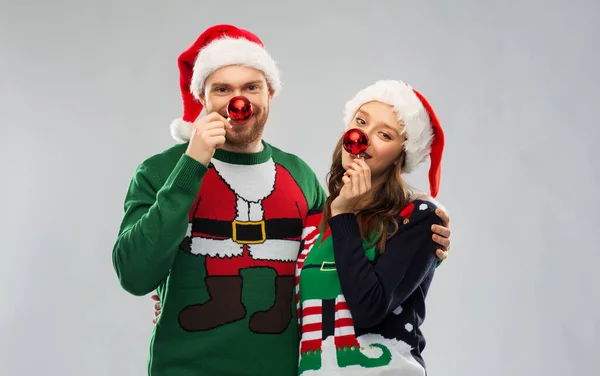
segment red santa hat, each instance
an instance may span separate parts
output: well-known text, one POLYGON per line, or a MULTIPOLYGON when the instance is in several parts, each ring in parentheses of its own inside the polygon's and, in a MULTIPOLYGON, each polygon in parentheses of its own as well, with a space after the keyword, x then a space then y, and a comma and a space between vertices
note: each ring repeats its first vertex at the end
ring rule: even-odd
POLYGON ((359 108, 364 104, 373 101, 378 101, 392 106, 397 115, 398 119, 404 126, 404 134, 406 138, 404 145, 406 156, 405 164, 403 171, 408 173, 412 171, 429 156, 430 158, 429 180, 431 196, 435 198, 438 194, 441 175, 441 167, 444 144, 444 132, 435 113, 425 97, 405 83, 397 80, 381 80, 370 86, 363 89, 352 99, 346 103, 344 117, 344 121, 346 125, 350 124, 359 108))
POLYGON ((265 48, 261 40, 254 34, 249 31, 230 25, 223 24, 213 26, 204 31, 178 58, 178 65, 180 73, 180 86, 183 103, 183 117, 172 122, 170 128, 172 137, 179 142, 189 142, 193 127, 193 123, 201 113, 203 106, 199 100, 204 88, 207 77, 219 68, 231 65, 242 65, 254 68, 263 72, 269 85, 276 95, 281 89, 280 74, 275 62, 265 48))

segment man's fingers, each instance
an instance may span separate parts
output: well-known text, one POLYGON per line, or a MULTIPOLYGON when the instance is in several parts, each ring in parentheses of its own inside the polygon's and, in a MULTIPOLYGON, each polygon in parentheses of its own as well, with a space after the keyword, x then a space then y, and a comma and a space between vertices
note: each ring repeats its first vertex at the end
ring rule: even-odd
POLYGON ((449 227, 450 219, 449 215, 443 210, 441 208, 437 208, 436 210, 436 214, 442 219, 443 225, 445 227, 449 227))
POLYGON ((225 136, 226 135, 226 131, 224 128, 220 127, 221 128, 216 128, 210 129, 206 131, 206 136, 211 137, 221 136, 225 136))
POLYGON ((215 149, 217 149, 222 148, 226 141, 226 138, 223 136, 219 136, 215 143, 215 149))
POLYGON ((448 240, 451 236, 451 230, 445 227, 438 225, 432 225, 431 230, 435 233, 445 238, 448 238, 448 240))
POLYGON ((442 260, 445 260, 448 256, 448 251, 444 251, 440 249, 439 248, 436 252, 437 257, 442 260))
POLYGON ((225 123, 221 120, 214 120, 216 121, 212 121, 203 125, 198 125, 198 127, 201 127, 206 131, 217 129, 220 129, 225 130, 225 123))
POLYGON ((159 298, 157 294, 153 294, 151 297, 152 300, 159 301, 159 298))
POLYGON ((225 122, 227 122, 226 118, 217 112, 212 112, 204 117, 204 120, 208 122, 217 120, 225 122))
POLYGON ((213 112, 202 118, 200 122, 194 124, 203 128, 211 127, 215 125, 215 123, 222 127, 228 128, 232 128, 232 126, 228 120, 217 112, 213 112))
POLYGON ((225 117, 222 115, 216 112, 215 111, 216 116, 215 114, 216 118, 215 119, 222 121, 227 128, 232 128, 232 126, 229 121, 227 117, 225 117))
POLYGON ((436 234, 435 233, 432 237, 434 241, 442 247, 446 249, 448 248, 450 244, 450 240, 446 238, 440 236, 436 234))
POLYGON ((206 128, 209 124, 216 122, 220 122, 224 124, 222 117, 217 113, 213 112, 209 114, 202 118, 200 118, 195 122, 194 123, 194 127, 206 128))
POLYGON ((214 145, 214 148, 217 149, 222 147, 226 141, 226 136, 225 138, 226 133, 225 129, 221 128, 214 128, 216 129, 211 129, 206 131, 205 136, 209 138, 208 143, 214 145))

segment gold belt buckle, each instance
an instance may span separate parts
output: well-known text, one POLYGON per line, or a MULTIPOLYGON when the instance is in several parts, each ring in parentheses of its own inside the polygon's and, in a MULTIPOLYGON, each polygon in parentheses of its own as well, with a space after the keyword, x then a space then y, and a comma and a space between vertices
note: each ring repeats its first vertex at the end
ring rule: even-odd
POLYGON ((335 264, 335 262, 330 262, 324 261, 321 266, 320 269, 320 271, 336 271, 335 264), (328 265, 334 266, 332 268, 328 268, 326 269, 324 268, 328 265))
POLYGON ((265 242, 266 238, 265 225, 265 221, 240 221, 234 220, 232 223, 232 237, 233 241, 239 244, 260 244, 265 242), (259 225, 261 228, 261 240, 237 240, 237 225, 242 226, 255 226, 259 225))

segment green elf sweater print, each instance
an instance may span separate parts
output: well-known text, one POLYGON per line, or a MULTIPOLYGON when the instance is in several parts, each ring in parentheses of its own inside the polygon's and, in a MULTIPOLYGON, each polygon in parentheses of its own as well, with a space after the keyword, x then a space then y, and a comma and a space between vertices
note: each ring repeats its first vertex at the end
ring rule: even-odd
POLYGON ((356 218, 353 214, 343 214, 330 218, 326 232, 320 233, 318 228, 321 218, 321 211, 310 212, 303 234, 303 249, 298 258, 296 272, 297 281, 296 288, 297 315, 301 337, 299 364, 299 375, 366 375, 426 376, 422 353, 426 342, 420 328, 425 316, 425 300, 437 263, 435 253, 436 245, 431 238, 431 224, 442 222, 435 214, 436 205, 432 202, 418 199, 411 202, 404 208, 397 219, 399 231, 388 240, 385 251, 381 254, 362 240, 356 218))
POLYGON ((113 252, 113 264, 123 288, 135 295, 144 295, 156 289, 162 303, 162 312, 151 338, 148 372, 150 376, 224 375, 297 375, 298 334, 293 299, 295 266, 308 212, 323 206, 326 196, 313 171, 300 159, 263 142, 263 151, 253 154, 239 154, 218 150, 207 168, 184 154, 187 145, 178 145, 143 162, 136 171, 125 200, 125 215, 113 252))

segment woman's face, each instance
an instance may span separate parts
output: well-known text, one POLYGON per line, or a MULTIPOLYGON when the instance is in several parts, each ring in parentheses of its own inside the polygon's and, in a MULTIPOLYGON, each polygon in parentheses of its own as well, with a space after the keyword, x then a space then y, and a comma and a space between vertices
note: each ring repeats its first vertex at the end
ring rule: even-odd
MULTIPOLYGON (((398 120, 397 115, 393 110, 392 106, 377 101, 373 101, 364 104, 359 108, 350 124, 348 124, 346 130, 354 128, 358 128, 365 132, 369 138, 369 146, 361 156, 365 161, 371 170, 371 176, 374 183, 380 178, 385 171, 398 162, 400 156, 403 150, 403 144, 406 138, 402 133, 403 126, 398 120)), ((356 156, 342 149, 342 165, 345 170, 349 168, 356 156)))

